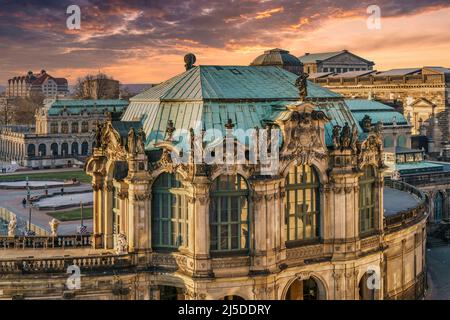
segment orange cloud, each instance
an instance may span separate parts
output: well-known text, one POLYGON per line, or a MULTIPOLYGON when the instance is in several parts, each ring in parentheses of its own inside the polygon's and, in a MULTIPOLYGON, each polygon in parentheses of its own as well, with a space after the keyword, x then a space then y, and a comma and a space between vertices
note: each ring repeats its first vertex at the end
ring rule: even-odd
POLYGON ((280 13, 284 12, 284 7, 280 7, 276 8, 260 12, 257 13, 255 17, 255 19, 263 19, 271 17, 273 14, 280 13))

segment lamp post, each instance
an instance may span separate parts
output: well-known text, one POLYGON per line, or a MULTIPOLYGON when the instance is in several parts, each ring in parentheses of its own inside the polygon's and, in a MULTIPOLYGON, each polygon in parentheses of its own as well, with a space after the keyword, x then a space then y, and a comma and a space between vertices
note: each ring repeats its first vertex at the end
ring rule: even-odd
POLYGON ((29 183, 29 179, 27 175, 26 180, 26 184, 27 194, 26 203, 29 210, 28 225, 28 229, 26 232, 26 236, 33 236, 34 234, 34 233, 31 229, 31 218, 32 212, 31 195, 29 183))

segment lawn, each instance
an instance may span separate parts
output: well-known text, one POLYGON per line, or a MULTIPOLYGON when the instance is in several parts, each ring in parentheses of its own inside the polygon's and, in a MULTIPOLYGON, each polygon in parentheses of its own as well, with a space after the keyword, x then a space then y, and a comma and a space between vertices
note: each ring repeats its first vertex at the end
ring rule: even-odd
MULTIPOLYGON (((66 221, 73 221, 80 220, 80 210, 79 208, 77 209, 68 211, 54 212, 47 212, 46 214, 58 220, 63 222, 66 221)), ((83 219, 92 219, 93 215, 93 208, 83 208, 83 219)))
POLYGON ((47 173, 43 172, 39 173, 40 172, 34 173, 32 172, 28 173, 0 176, 0 181, 16 181, 25 180, 28 175, 29 180, 38 181, 46 180, 51 181, 58 180, 69 180, 75 177, 79 181, 83 183, 91 183, 91 177, 87 175, 84 171, 78 170, 76 171, 47 172, 47 173))

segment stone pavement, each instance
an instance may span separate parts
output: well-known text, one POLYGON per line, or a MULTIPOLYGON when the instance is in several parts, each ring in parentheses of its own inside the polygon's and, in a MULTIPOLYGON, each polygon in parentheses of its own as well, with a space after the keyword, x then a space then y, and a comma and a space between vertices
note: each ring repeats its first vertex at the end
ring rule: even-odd
POLYGON ((425 299, 428 300, 450 300, 450 246, 442 246, 427 249, 427 257, 426 255, 428 270, 428 290, 425 299))
MULTIPOLYGON (((28 208, 23 208, 22 204, 22 200, 26 195, 26 190, 0 190, 0 206, 16 214, 20 218, 28 221, 29 212, 28 208)), ((32 209, 32 223, 46 230, 50 231, 49 222, 53 219, 46 214, 35 209, 32 209)), ((65 222, 61 222, 58 229, 58 233, 62 235, 72 234, 76 234, 76 228, 80 225, 80 221, 69 221, 65 222)), ((72 187, 64 187, 65 192, 79 191, 86 190, 91 190, 91 186, 88 184, 81 184, 83 185, 72 187)), ((45 190, 31 190, 31 196, 36 195, 43 194, 45 190)), ((87 220, 83 223, 88 227, 88 231, 92 230, 92 220, 87 220)))

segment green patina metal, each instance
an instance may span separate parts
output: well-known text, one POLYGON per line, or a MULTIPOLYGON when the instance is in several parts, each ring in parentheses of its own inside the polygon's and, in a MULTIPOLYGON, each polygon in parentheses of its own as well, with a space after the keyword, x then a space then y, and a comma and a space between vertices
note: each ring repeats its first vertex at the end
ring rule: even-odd
POLYGON ((72 115, 76 115, 80 114, 84 109, 91 113, 115 112, 121 112, 126 109, 128 105, 128 101, 116 99, 113 100, 57 100, 52 103, 48 105, 48 113, 50 116, 55 115, 59 115, 65 110, 72 115))
POLYGON ((429 162, 424 161, 422 162, 405 163, 399 164, 395 164, 395 170, 397 170, 402 174, 411 174, 429 172, 436 172, 443 171, 445 166, 429 162))
POLYGON ((379 102, 371 100, 357 99, 350 100, 345 100, 346 103, 353 115, 356 121, 360 123, 367 114, 370 117, 373 123, 382 122, 386 126, 392 126, 395 118, 396 125, 409 125, 406 119, 401 113, 397 112, 394 108, 379 102))
MULTIPOLYGON (((241 129, 245 131, 256 127, 260 128, 280 117, 287 110, 287 106, 299 102, 299 91, 295 84, 298 76, 279 67, 269 66, 197 66, 158 85, 132 98, 129 106, 122 117, 122 121, 140 121, 147 136, 146 146, 148 150, 154 149, 155 144, 166 138, 166 130, 169 120, 173 121, 174 128, 188 130, 192 128, 202 130, 214 129, 207 138, 211 141, 226 134, 225 124, 230 118, 235 129, 241 129)), ((308 81, 307 86, 308 95, 307 99, 313 102, 319 110, 324 111, 331 120, 326 126, 326 135, 325 139, 328 146, 332 146, 332 132, 333 126, 338 125, 342 127, 347 123, 351 126, 355 124, 359 132, 359 138, 364 139, 366 135, 352 114, 341 95, 328 90, 308 81)), ((248 146, 248 139, 238 139, 242 143, 248 146)))

